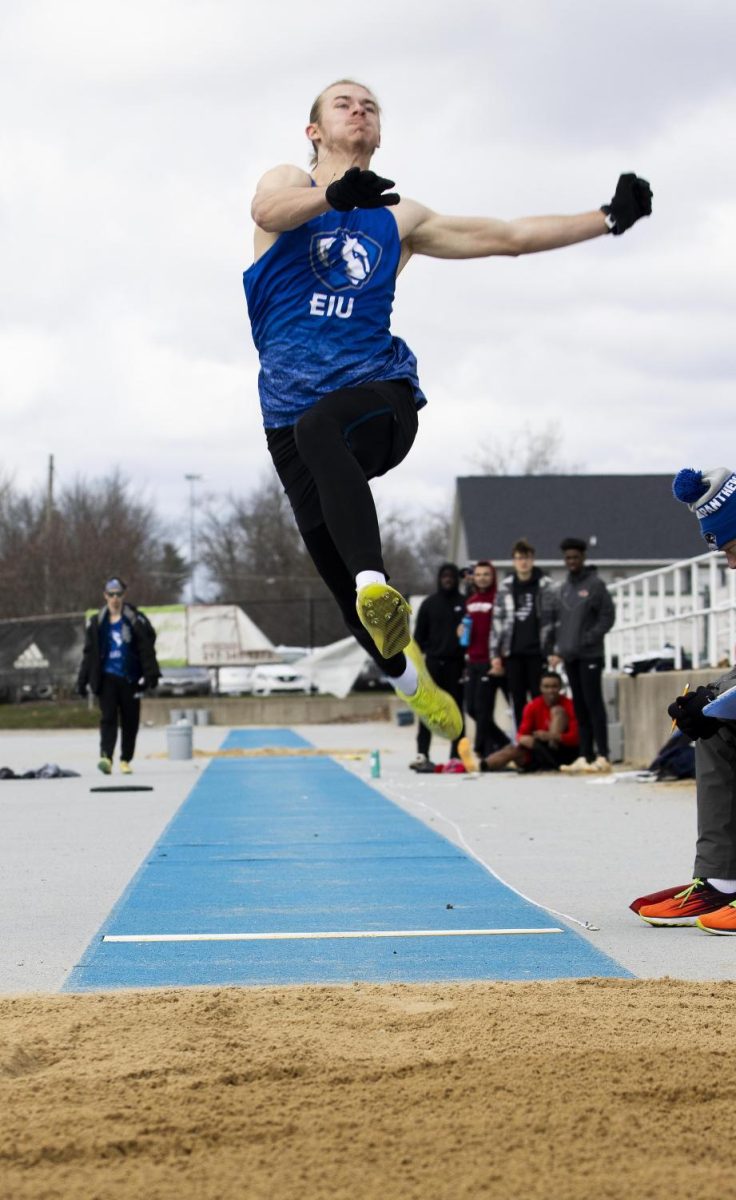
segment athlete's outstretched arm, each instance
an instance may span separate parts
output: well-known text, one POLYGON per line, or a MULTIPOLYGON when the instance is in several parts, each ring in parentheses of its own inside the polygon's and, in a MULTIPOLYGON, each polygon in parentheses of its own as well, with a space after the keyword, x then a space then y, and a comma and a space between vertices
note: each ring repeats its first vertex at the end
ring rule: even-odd
POLYGON ((409 252, 441 258, 466 258, 499 255, 515 256, 554 249, 578 243, 608 233, 621 234, 643 216, 651 214, 652 193, 647 181, 631 173, 621 176, 611 203, 597 210, 570 216, 525 217, 509 221, 486 218, 444 216, 407 200, 396 217, 402 229, 402 239, 409 252))
POLYGON ((515 256, 559 248, 594 238, 609 232, 603 213, 599 210, 572 216, 549 216, 521 218, 509 221, 486 218, 444 216, 425 209, 405 240, 407 247, 412 253, 439 258, 456 259, 506 255, 515 256))

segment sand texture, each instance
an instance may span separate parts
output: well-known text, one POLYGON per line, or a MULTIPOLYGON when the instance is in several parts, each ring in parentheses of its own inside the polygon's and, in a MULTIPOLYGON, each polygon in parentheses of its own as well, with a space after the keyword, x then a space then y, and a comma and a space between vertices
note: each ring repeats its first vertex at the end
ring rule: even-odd
POLYGON ((736 1091, 733 983, 586 980, 561 983, 194 989, 0 998, 0 1195, 4 1200, 210 1198, 431 1200, 481 1197, 560 1198, 721 1198, 734 1194, 734 1151, 723 1127, 729 1097, 736 1091))

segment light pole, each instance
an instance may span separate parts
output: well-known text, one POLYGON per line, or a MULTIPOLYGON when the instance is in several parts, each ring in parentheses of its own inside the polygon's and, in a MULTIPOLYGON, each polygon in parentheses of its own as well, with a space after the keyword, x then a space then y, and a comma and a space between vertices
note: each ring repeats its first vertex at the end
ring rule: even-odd
POLYGON ((190 584, 190 603, 195 604, 196 539, 195 524, 195 484, 203 478, 200 474, 187 473, 184 477, 190 484, 189 501, 190 547, 190 562, 189 566, 190 584))

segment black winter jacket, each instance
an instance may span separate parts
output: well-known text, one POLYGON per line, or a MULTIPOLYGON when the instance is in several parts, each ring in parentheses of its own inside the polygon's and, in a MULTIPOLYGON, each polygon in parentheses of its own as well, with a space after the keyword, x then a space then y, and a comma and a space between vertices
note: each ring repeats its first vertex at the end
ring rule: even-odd
POLYGON ((567 577, 555 590, 554 598, 555 612, 555 639, 554 652, 564 660, 604 658, 604 636, 615 622, 615 606, 606 586, 599 578, 595 566, 585 566, 579 574, 568 573, 567 577))
MULTIPOLYGON (((125 629, 129 634, 141 666, 141 677, 146 688, 155 688, 161 675, 155 652, 155 631, 145 614, 129 603, 124 603, 121 614, 125 629)), ((100 648, 100 637, 109 618, 108 610, 106 605, 89 619, 86 629, 82 661, 77 679, 77 691, 84 695, 88 686, 98 696, 102 687, 103 675, 100 648)))
POLYGON ((418 612, 414 632, 414 639, 427 658, 464 661, 464 651, 458 640, 457 629, 465 613, 465 601, 459 590, 459 573, 454 564, 446 563, 440 567, 438 574, 438 591, 423 599, 418 612), (457 586, 450 592, 439 587, 439 580, 442 574, 450 569, 456 574, 457 586))

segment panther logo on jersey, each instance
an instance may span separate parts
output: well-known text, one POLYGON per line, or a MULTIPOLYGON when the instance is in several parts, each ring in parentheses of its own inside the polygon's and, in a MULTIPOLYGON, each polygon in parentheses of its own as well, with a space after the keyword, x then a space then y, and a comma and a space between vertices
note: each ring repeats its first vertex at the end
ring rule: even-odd
POLYGON ((314 234, 311 240, 310 255, 312 269, 321 283, 333 292, 361 288, 374 274, 382 254, 381 244, 361 233, 338 228, 333 234, 314 234))

